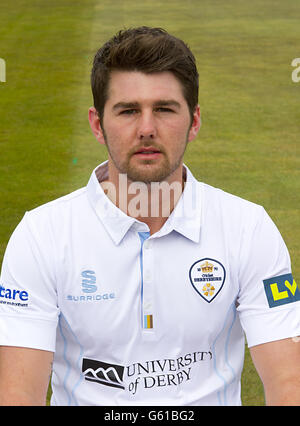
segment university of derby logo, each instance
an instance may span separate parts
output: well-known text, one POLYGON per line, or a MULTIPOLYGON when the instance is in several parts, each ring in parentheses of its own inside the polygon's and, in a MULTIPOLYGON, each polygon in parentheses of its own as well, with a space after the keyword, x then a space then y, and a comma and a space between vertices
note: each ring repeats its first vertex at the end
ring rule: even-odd
POLYGON ((86 381, 92 381, 104 385, 117 388, 125 389, 123 383, 124 366, 109 364, 99 361, 91 359, 83 358, 82 365, 82 372, 84 376, 86 381))
POLYGON ((189 277, 192 285, 196 292, 208 303, 212 302, 220 292, 223 286, 225 281, 226 275, 225 269, 221 263, 213 259, 209 258, 205 258, 195 262, 191 267, 189 273, 189 277))

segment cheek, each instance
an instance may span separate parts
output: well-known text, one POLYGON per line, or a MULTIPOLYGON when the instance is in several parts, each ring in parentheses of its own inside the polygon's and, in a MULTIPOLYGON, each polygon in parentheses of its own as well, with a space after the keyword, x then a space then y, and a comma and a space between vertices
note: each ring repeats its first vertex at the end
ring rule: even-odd
POLYGON ((168 141, 168 143, 172 146, 177 145, 181 145, 186 143, 188 134, 189 132, 189 122, 185 121, 181 121, 183 122, 171 122, 166 124, 166 122, 164 127, 162 127, 161 131, 164 136, 164 139, 168 141))
POLYGON ((130 139, 128 128, 119 126, 117 127, 108 124, 104 126, 106 135, 107 143, 110 147, 110 149, 112 149, 115 151, 122 151, 127 148, 129 147, 128 142, 130 139))
POLYGON ((187 133, 190 127, 190 118, 189 114, 185 113, 187 114, 179 114, 175 116, 170 116, 169 119, 165 119, 165 120, 161 122, 162 128, 164 128, 168 131, 174 133, 172 134, 184 135, 187 133))

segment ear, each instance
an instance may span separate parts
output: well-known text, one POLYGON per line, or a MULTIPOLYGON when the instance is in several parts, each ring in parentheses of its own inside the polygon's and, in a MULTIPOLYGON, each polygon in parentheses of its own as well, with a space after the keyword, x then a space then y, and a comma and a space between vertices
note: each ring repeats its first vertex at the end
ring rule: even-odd
POLYGON ((200 129, 201 125, 201 118, 200 107, 201 106, 197 105, 194 112, 193 117, 193 121, 190 129, 188 135, 188 142, 189 142, 195 139, 200 129))
POLYGON ((102 127, 101 129, 100 121, 97 110, 93 107, 90 107, 88 116, 91 129, 97 140, 99 142, 102 144, 105 144, 105 140, 103 134, 102 127))

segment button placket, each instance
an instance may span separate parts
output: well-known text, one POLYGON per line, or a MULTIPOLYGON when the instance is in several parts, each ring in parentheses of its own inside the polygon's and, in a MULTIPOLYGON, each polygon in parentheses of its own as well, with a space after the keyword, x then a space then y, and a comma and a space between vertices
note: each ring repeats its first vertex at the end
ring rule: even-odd
POLYGON ((142 301, 143 319, 143 327, 144 331, 149 331, 153 330, 155 322, 153 316, 153 274, 154 270, 153 259, 153 244, 151 240, 146 240, 143 245, 143 254, 143 297, 142 301))

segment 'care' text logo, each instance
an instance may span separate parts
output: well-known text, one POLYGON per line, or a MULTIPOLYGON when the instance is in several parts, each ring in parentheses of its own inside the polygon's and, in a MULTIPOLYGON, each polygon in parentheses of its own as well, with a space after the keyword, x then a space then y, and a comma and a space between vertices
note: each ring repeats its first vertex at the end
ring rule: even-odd
POLYGON ((0 303, 2 304, 18 306, 28 306, 28 304, 26 303, 21 303, 23 302, 27 302, 28 300, 29 296, 28 292, 24 290, 20 290, 9 288, 5 288, 4 286, 0 285, 0 303))

